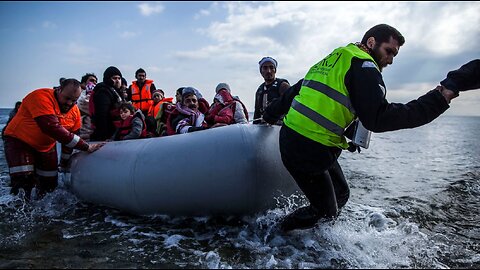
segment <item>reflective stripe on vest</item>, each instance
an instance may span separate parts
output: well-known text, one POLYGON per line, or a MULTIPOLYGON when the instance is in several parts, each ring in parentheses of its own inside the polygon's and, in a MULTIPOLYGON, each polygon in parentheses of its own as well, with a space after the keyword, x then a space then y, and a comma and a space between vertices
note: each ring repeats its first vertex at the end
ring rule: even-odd
POLYGON ((330 147, 338 147, 344 149, 348 147, 345 137, 343 135, 345 128, 356 118, 355 113, 349 97, 349 93, 345 83, 345 77, 350 67, 353 58, 364 59, 375 63, 372 57, 367 53, 358 48, 354 43, 347 46, 338 48, 319 62, 310 68, 309 72, 305 75, 304 81, 299 93, 294 99, 291 107, 284 120, 286 125, 300 134, 310 139, 330 147))
POLYGON ((355 113, 355 112, 348 97, 343 95, 337 91, 322 83, 310 80, 304 80, 302 84, 302 85, 307 86, 324 94, 327 96, 343 105, 344 107, 348 108, 350 112, 355 113))
POLYGON ((324 117, 313 110, 307 107, 300 103, 296 100, 292 100, 292 108, 293 108, 318 124, 324 127, 333 133, 337 134, 338 136, 342 136, 344 131, 344 129, 333 122, 324 117))

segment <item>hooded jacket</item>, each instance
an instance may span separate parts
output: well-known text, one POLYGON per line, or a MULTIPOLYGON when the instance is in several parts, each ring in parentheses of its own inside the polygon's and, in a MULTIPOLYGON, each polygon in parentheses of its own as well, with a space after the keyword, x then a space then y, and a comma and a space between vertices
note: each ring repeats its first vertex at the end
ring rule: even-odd
POLYGON ((92 115, 92 123, 94 126, 94 131, 91 136, 91 141, 103 141, 112 137, 120 120, 119 111, 119 107, 123 99, 119 93, 118 94, 119 89, 115 89, 113 81, 111 78, 115 75, 122 76, 121 72, 115 67, 111 66, 105 70, 103 80, 104 81, 96 85, 90 98, 94 108, 92 115))
POLYGON ((222 88, 216 95, 214 99, 216 101, 212 105, 205 119, 210 126, 219 123, 228 124, 232 124, 239 123, 244 124, 248 123, 248 115, 245 114, 243 106, 241 102, 234 99, 228 90, 222 88))

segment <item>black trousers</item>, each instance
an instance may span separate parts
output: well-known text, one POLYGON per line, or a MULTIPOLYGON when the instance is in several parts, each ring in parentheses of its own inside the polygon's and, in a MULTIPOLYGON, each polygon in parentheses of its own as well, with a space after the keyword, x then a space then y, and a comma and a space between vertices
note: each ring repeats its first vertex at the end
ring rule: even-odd
POLYGON ((337 160, 342 150, 334 147, 328 147, 307 138, 301 135, 288 127, 283 125, 280 131, 279 142, 281 155, 283 163, 307 198, 314 210, 315 219, 337 217, 339 209, 347 203, 350 192, 342 170, 337 160))

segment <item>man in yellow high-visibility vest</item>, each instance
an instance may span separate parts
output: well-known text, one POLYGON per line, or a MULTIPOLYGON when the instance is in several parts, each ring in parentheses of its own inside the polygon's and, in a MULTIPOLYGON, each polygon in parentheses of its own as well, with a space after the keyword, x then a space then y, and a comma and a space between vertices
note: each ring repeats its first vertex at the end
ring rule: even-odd
POLYGON ((386 99, 386 87, 381 74, 382 69, 393 63, 393 59, 406 40, 398 30, 386 24, 381 24, 373 27, 366 32, 361 42, 338 48, 312 67, 302 80, 288 89, 281 97, 266 108, 263 118, 266 122, 271 124, 278 120, 280 116, 286 113, 279 137, 281 157, 284 164, 310 202, 308 206, 301 207, 285 217, 280 226, 284 231, 314 227, 320 219, 331 220, 338 216, 340 209, 347 203, 350 191, 340 166, 337 160, 342 150, 348 149, 353 151, 361 145, 368 148, 369 132, 383 132, 416 127, 429 123, 448 109, 450 101, 458 95, 458 91, 472 89, 473 84, 460 89, 449 89, 443 83, 419 98, 405 104, 389 103, 386 99), (355 139, 348 134, 355 129, 361 131, 362 127, 368 141, 347 143, 346 136, 355 139))

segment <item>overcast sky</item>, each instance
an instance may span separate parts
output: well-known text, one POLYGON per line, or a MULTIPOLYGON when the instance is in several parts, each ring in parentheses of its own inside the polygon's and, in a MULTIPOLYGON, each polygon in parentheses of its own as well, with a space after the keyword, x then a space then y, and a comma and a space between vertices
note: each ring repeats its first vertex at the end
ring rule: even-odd
MULTIPOLYGON (((263 81, 258 68, 258 61, 264 56, 271 56, 278 61, 277 77, 285 78, 293 84, 303 77, 309 68, 337 47, 360 41, 366 31, 376 24, 386 23, 398 29, 407 40, 392 64, 382 71, 387 88, 387 99, 391 102, 408 102, 434 88, 448 72, 475 58, 480 58, 480 2, 281 2, 0 2, 0 51, 1 67, 0 107, 10 108, 33 89, 56 86, 60 77, 80 79, 86 72, 93 72, 102 81, 104 70, 110 65, 117 66, 130 84, 136 71, 140 67, 145 69, 148 77, 169 96, 173 96, 176 89, 182 86, 195 86, 210 103, 213 99, 215 86, 220 82, 229 83, 233 94, 239 96, 249 110, 253 112, 255 91, 263 81)), ((480 91, 464 92, 452 102, 447 114, 480 116, 480 91)))

